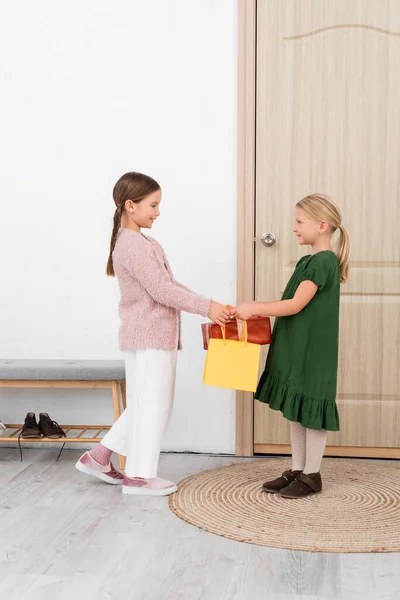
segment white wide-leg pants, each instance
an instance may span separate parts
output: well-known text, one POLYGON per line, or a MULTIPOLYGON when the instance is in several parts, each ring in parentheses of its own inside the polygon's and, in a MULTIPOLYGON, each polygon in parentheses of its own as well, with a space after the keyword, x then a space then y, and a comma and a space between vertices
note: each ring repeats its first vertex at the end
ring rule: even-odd
POLYGON ((126 408, 122 414, 102 440, 102 444, 109 449, 127 457, 125 472, 128 477, 156 478, 162 439, 172 411, 174 398, 176 372, 177 350, 169 351, 154 349, 146 349, 124 352, 126 377, 126 408))

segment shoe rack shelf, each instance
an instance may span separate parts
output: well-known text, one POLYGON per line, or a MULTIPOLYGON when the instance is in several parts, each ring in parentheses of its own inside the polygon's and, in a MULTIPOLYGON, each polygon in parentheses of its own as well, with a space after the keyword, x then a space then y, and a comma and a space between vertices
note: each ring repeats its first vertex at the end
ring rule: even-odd
MULTIPOLYGON (((4 379, 0 379, 0 388, 65 388, 76 389, 80 388, 93 389, 110 389, 113 404, 114 420, 116 421, 126 407, 126 386, 125 381, 115 380, 56 380, 4 379), (121 408, 121 398, 122 400, 122 411, 121 408)), ((0 436, 0 443, 59 443, 96 443, 101 441, 104 433, 108 431, 111 427, 110 425, 91 425, 86 424, 80 425, 74 424, 60 425, 65 432, 67 437, 63 438, 49 438, 45 437, 29 438, 22 438, 20 435, 23 425, 21 424, 8 424, 4 423, 6 429, 0 436)), ((122 470, 125 466, 125 457, 119 455, 119 465, 122 470)))
POLYGON ((6 428, 4 434, 0 436, 0 442, 18 442, 18 437, 20 442, 39 443, 45 442, 54 443, 96 443, 100 442, 102 438, 111 427, 112 426, 106 425, 60 425, 66 434, 66 437, 54 438, 43 437, 27 438, 19 437, 22 430, 24 424, 4 424, 6 428), (95 432, 93 436, 84 435, 88 432, 95 432), (75 435, 68 435, 74 432, 75 432, 75 435), (8 435, 6 434, 12 432, 8 435))

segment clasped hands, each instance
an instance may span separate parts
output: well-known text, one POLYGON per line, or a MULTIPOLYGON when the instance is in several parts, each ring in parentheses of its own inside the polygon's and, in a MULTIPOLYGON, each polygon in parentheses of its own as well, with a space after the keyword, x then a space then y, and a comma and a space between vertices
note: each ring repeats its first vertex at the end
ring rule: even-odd
POLYGON ((254 302, 245 302, 235 307, 224 305, 214 301, 211 301, 210 312, 209 310, 208 316, 211 320, 221 326, 222 326, 234 318, 239 318, 243 320, 247 320, 256 315, 254 302))

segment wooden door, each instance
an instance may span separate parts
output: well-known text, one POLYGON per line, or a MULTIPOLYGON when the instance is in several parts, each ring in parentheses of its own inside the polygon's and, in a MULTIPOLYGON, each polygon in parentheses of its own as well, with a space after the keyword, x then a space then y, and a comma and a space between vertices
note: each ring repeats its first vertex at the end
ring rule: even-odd
MULTIPOLYGON (((255 295, 257 300, 273 300, 279 298, 302 252, 292 232, 294 204, 309 192, 325 192, 333 196, 342 208, 343 220, 352 237, 351 268, 349 282, 342 286, 338 391, 337 401, 341 419, 341 432, 329 434, 328 443, 333 454, 399 456, 400 440, 400 190, 400 0, 257 0, 256 130, 256 230, 255 295), (266 232, 274 233, 278 242, 267 248, 261 244, 261 235, 266 232)), ((288 427, 282 415, 255 401, 254 410, 254 452, 277 451, 289 442, 288 427)))

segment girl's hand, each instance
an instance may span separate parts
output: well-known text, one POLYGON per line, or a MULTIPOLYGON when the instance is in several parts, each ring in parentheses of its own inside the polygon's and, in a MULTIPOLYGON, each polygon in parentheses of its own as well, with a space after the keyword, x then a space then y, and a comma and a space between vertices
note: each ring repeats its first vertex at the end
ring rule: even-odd
POLYGON ((225 324, 229 320, 230 316, 229 309, 224 305, 219 303, 212 300, 209 313, 208 312, 208 317, 214 322, 221 326, 225 324))
POLYGON ((238 318, 243 320, 247 320, 252 317, 255 316, 255 311, 254 302, 244 302, 231 310, 231 315, 238 318))

